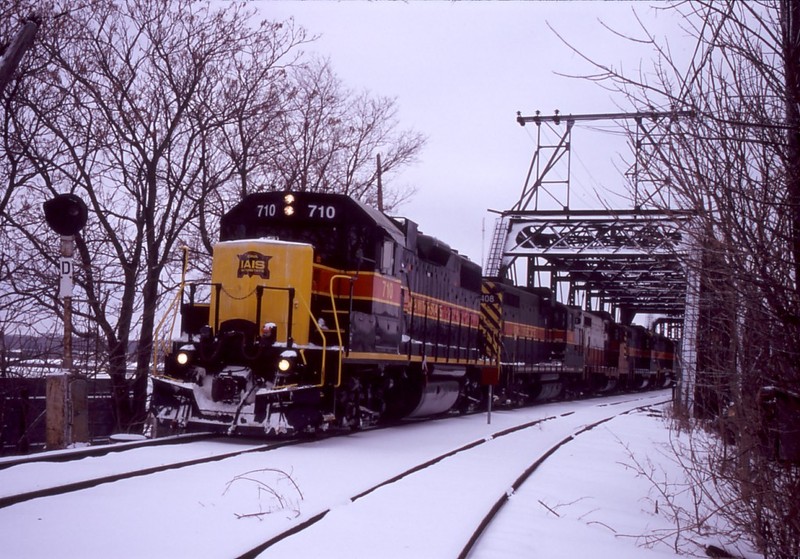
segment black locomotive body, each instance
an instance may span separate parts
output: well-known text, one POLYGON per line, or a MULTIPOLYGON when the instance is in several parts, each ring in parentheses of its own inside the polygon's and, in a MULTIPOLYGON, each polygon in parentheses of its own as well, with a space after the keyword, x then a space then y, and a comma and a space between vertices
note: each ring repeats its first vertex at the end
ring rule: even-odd
POLYGON ((674 373, 673 369, 675 357, 675 342, 662 334, 650 333, 651 337, 651 348, 650 371, 648 381, 651 386, 655 388, 668 386, 673 380, 674 373))
POLYGON ((591 392, 628 384, 633 377, 669 376, 673 351, 662 339, 652 348, 647 333, 615 324, 608 314, 588 312, 558 304, 548 290, 522 288, 483 278, 480 267, 435 238, 422 234, 412 220, 391 217, 343 195, 305 192, 269 192, 249 195, 222 217, 220 243, 215 244, 210 282, 188 284, 181 295, 182 337, 163 354, 163 367, 153 375, 153 416, 160 427, 257 434, 313 430, 329 426, 356 427, 385 420, 431 416, 455 409, 465 410, 485 404, 485 383, 498 384, 497 397, 512 404, 558 397, 566 391, 591 392))
POLYGON ((521 404, 538 400, 555 398, 562 395, 568 375, 564 367, 564 358, 566 351, 567 308, 553 300, 549 290, 520 288, 498 281, 484 280, 481 312, 481 331, 486 341, 486 353, 500 363, 498 397, 512 404, 521 404))

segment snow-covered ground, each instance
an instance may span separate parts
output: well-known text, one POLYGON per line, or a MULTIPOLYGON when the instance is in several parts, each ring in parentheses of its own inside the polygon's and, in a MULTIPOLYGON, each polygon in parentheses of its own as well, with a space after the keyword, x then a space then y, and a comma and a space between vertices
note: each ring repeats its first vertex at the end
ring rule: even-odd
MULTIPOLYGON (((332 511, 317 525, 266 550, 261 557, 403 557, 424 558, 455 557, 491 504, 531 460, 576 429, 627 408, 668 400, 668 390, 641 395, 647 400, 633 402, 630 394, 600 400, 550 404, 522 410, 494 412, 489 426, 484 415, 459 417, 326 440, 103 485, 76 493, 29 501, 0 509, 1 557, 83 558, 104 557, 233 557, 329 507, 332 511), (509 427, 545 417, 553 417, 524 433, 495 440, 453 458, 352 503, 349 497, 428 458, 509 427)), ((481 539, 472 556, 483 558, 520 557, 677 557, 675 547, 701 555, 701 549, 685 539, 675 540, 664 502, 657 511, 658 491, 635 464, 644 464, 655 478, 681 488, 682 473, 670 451, 674 435, 659 413, 637 412, 618 417, 581 435, 553 455, 512 498, 481 539)), ((76 463, 17 466, 0 471, 0 486, 4 495, 24 477, 46 477, 52 482, 75 475, 76 463)), ((166 461, 185 451, 166 446, 79 461, 88 472, 109 470, 109 460, 124 459, 130 468, 139 460, 153 463, 153 453, 163 453, 166 461)), ((200 455, 206 442, 198 442, 191 446, 200 455)))

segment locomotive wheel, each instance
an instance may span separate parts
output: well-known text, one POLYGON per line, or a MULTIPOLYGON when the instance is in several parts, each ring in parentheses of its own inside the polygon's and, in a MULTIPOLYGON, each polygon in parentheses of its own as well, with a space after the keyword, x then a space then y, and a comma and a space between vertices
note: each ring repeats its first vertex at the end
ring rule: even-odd
POLYGON ((362 426, 361 421, 361 409, 359 403, 361 398, 355 398, 355 399, 348 401, 345 405, 339 422, 341 427, 348 428, 352 431, 356 431, 360 430, 362 426))
POLYGON ((337 399, 337 422, 340 427, 356 431, 362 429, 361 398, 361 390, 360 385, 355 379, 351 379, 348 383, 348 388, 339 392, 337 399))

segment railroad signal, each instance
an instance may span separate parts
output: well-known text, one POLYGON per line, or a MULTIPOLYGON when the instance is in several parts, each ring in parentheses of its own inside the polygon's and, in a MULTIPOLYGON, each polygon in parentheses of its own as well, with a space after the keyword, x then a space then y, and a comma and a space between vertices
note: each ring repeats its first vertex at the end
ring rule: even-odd
POLYGON ((59 264, 60 274, 60 282, 59 297, 63 299, 71 298, 72 292, 74 237, 86 224, 88 216, 88 209, 84 202, 76 195, 69 193, 59 195, 42 203, 46 222, 52 230, 62 236, 61 257, 59 264))
POLYGON ((63 236, 68 236, 77 234, 86 224, 88 216, 87 206, 80 198, 73 194, 61 194, 52 199, 46 201, 43 205, 45 219, 49 226, 57 233, 63 236))
POLYGON ((86 380, 73 372, 72 345, 72 309, 74 236, 87 224, 88 210, 84 202, 74 194, 61 194, 43 203, 44 216, 47 223, 53 231, 61 235, 61 255, 59 263, 60 281, 59 297, 64 301, 63 317, 64 327, 62 374, 49 376, 47 383, 46 406, 46 435, 48 448, 63 448, 75 442, 88 442, 88 396, 86 390, 86 380))

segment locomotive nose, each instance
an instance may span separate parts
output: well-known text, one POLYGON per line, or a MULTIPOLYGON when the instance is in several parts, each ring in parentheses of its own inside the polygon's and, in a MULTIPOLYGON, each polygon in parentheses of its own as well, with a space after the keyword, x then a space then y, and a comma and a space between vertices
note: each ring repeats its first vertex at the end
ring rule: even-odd
POLYGON ((309 329, 309 318, 305 311, 311 299, 311 284, 313 260, 313 248, 307 244, 264 239, 219 242, 215 247, 212 279, 211 316, 218 325, 231 321, 247 320, 272 343, 291 345, 308 343, 309 329))

